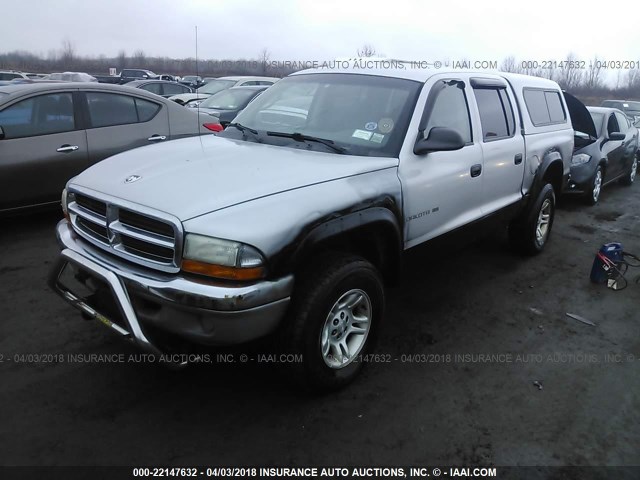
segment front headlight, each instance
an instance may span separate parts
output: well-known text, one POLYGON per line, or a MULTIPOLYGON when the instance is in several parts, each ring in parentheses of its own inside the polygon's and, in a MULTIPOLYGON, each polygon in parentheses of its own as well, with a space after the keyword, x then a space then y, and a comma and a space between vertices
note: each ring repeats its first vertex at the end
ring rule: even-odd
POLYGON ((574 166, 581 165, 586 163, 590 161, 591 157, 590 155, 586 154, 580 154, 572 156, 571 165, 574 166))
POLYGON ((253 247, 237 242, 200 235, 194 234, 187 234, 185 238, 182 267, 183 271, 205 275, 213 277, 234 280, 254 280, 265 277, 265 261, 261 253, 253 247))

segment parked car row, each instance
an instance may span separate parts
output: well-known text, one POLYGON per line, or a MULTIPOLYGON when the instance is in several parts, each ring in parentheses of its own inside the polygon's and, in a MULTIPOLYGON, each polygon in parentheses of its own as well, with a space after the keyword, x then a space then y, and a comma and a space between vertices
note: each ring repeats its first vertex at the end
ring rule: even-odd
POLYGON ((176 102, 189 107, 196 107, 206 98, 220 91, 236 86, 268 86, 272 85, 280 79, 273 77, 247 76, 227 76, 213 79, 192 93, 183 94, 170 97, 170 99, 176 102))
POLYGON ((137 147, 195 135, 212 133, 211 129, 202 124, 194 112, 157 95, 129 87, 94 83, 64 83, 21 84, 0 86, 0 212, 18 211, 26 208, 59 202, 60 191, 68 179, 107 157, 137 147))

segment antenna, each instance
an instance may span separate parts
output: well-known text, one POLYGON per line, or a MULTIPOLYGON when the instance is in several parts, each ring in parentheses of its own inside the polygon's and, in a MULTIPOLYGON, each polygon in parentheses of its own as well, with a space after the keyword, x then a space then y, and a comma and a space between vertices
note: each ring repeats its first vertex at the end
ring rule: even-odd
MULTIPOLYGON (((202 137, 200 119, 200 109, 199 104, 200 102, 198 94, 198 86, 196 89, 197 114, 197 121, 198 135, 200 138, 201 147, 202 145, 202 137)), ((196 24, 195 29, 195 46, 196 78, 196 83, 199 76, 198 57, 198 27, 196 24)))

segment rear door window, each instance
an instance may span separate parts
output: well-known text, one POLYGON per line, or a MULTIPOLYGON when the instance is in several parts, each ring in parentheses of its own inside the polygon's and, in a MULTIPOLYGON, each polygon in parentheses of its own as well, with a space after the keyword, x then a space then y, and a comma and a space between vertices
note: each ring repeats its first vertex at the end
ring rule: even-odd
POLYGON ((96 128, 150 121, 160 109, 160 105, 150 101, 135 98, 131 96, 118 94, 97 92, 88 92, 86 95, 91 126, 96 128))
POLYGON ((512 108, 505 91, 501 96, 500 91, 505 89, 491 88, 474 88, 474 92, 480 115, 483 137, 483 141, 490 141, 498 139, 510 137, 513 133, 514 125, 512 108))

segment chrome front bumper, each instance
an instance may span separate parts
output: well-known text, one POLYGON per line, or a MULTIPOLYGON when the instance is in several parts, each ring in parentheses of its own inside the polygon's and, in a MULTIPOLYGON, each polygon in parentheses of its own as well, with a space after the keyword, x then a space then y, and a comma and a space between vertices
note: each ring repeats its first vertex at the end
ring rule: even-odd
POLYGON ((62 220, 56 227, 57 238, 62 248, 61 257, 51 272, 49 283, 53 290, 89 317, 98 319, 122 336, 131 340, 147 351, 156 354, 164 354, 164 349, 151 339, 148 330, 152 329, 175 335, 188 341, 206 345, 226 345, 243 343, 263 336, 275 330, 286 313, 293 285, 293 276, 289 275, 274 281, 263 281, 248 285, 243 284, 233 285, 212 282, 202 279, 152 271, 108 255, 77 236, 67 220, 62 220), (122 317, 126 323, 124 327, 115 323, 91 306, 77 293, 60 283, 60 276, 68 263, 108 285, 122 317))

